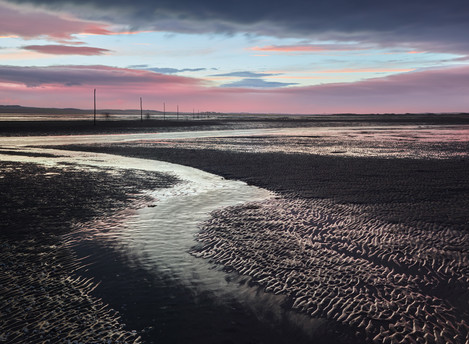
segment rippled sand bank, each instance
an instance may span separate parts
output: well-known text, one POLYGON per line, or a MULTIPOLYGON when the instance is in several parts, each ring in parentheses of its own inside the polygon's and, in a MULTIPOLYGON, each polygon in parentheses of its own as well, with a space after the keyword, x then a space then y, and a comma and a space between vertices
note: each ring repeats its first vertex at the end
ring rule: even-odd
POLYGON ((293 309, 306 313, 313 317, 327 318, 356 329, 359 338, 367 341, 405 343, 417 342, 428 343, 465 343, 469 337, 468 315, 469 285, 469 232, 441 227, 437 228, 422 224, 416 227, 403 224, 391 224, 370 216, 359 206, 341 205, 325 200, 289 199, 280 198, 272 201, 222 210, 214 213, 212 219, 203 226, 203 230, 197 237, 202 244, 193 251, 194 255, 208 259, 229 269, 253 277, 252 281, 272 293, 288 295, 293 309))
POLYGON ((96 280, 80 277, 80 271, 87 266, 70 251, 66 234, 81 223, 109 216, 122 209, 145 201, 139 192, 143 189, 168 187, 177 182, 174 178, 155 173, 151 173, 98 169, 86 169, 71 165, 63 168, 16 162, 0 162, 0 194, 2 218, 0 228, 0 341, 8 343, 78 342, 95 343, 107 342, 136 343, 140 341, 138 333, 125 327, 119 313, 91 294, 97 286, 96 280))

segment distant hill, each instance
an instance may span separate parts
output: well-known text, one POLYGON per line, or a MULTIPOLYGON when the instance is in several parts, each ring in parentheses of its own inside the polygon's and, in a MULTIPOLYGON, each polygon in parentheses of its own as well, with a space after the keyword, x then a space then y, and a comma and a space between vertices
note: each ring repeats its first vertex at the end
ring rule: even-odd
POLYGON ((73 108, 49 108, 29 107, 25 107, 17 105, 0 105, 0 113, 10 113, 33 114, 88 114, 94 110, 84 110, 73 108))

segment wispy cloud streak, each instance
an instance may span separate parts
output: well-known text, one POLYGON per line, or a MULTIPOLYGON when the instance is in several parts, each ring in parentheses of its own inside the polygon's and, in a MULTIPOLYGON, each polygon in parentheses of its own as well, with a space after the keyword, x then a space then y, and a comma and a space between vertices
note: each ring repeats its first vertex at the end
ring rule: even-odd
POLYGON ((29 45, 21 47, 26 50, 34 51, 39 53, 57 55, 83 55, 88 56, 97 55, 101 55, 112 52, 110 50, 101 48, 81 46, 56 45, 29 45))
POLYGON ((240 71, 238 72, 221 73, 212 75, 210 76, 221 77, 234 77, 253 78, 259 78, 277 75, 279 74, 265 73, 260 73, 248 71, 240 71))
POLYGON ((288 83, 271 81, 267 81, 257 78, 246 78, 239 81, 229 83, 222 85, 222 87, 241 88, 272 88, 285 87, 289 86, 296 85, 296 83, 288 83))
POLYGON ((307 44, 302 45, 274 45, 258 47, 251 47, 250 50, 267 52, 290 53, 311 53, 326 52, 349 51, 363 50, 367 47, 362 47, 358 45, 346 44, 327 44, 319 45, 307 44))

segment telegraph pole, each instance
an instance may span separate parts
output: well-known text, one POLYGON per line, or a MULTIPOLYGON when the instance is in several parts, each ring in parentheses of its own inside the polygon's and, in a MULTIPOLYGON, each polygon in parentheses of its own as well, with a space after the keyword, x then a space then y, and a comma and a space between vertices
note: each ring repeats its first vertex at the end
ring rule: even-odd
POLYGON ((142 101, 142 97, 140 97, 140 103, 141 117, 141 121, 143 121, 143 116, 142 101))
POLYGON ((93 124, 96 125, 96 89, 94 89, 94 119, 93 124))
POLYGON ((163 115, 164 115, 163 119, 165 120, 165 102, 163 104, 164 106, 164 110, 163 115))

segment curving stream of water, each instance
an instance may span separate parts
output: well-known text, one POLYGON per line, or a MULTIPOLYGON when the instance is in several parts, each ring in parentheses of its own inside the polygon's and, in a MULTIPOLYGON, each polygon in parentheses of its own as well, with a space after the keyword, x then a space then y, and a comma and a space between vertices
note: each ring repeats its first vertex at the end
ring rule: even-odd
MULTIPOLYGON (((267 294, 230 274, 216 268, 206 260, 194 257, 188 252, 196 243, 193 236, 200 230, 199 225, 210 218, 210 213, 217 209, 249 202, 265 200, 274 196, 271 192, 237 181, 233 181, 189 167, 170 163, 95 153, 66 151, 54 149, 25 147, 32 143, 41 145, 90 142, 90 137, 46 138, 18 138, 0 146, 9 150, 8 154, 0 154, 0 160, 34 163, 51 166, 66 166, 71 164, 85 170, 94 168, 143 170, 172 174, 182 181, 172 188, 146 191, 155 200, 150 206, 127 212, 108 221, 88 223, 67 238, 74 250, 91 254, 90 263, 113 261, 115 253, 124 258, 125 264, 147 272, 154 277, 150 288, 140 290, 129 281, 124 289, 137 288, 133 292, 147 299, 140 306, 142 310, 132 313, 131 317, 142 317, 142 326, 149 332, 147 338, 172 342, 207 342, 207 337, 212 336, 218 341, 257 338, 261 341, 283 342, 300 327, 304 330, 298 337, 307 336, 305 332, 318 327, 322 322, 281 310, 282 297, 267 294), (157 333, 158 324, 170 328, 164 335, 157 333), (184 336, 176 329, 181 325, 185 327, 184 336), (146 302, 159 310, 147 310, 146 302), (181 324, 181 317, 192 317, 191 321, 186 320, 181 324), (217 329, 203 328, 211 323, 217 329), (147 325, 153 322, 157 322, 156 328, 147 325)), ((104 282, 108 281, 107 291, 118 281, 119 273, 111 277, 103 277, 104 282)), ((110 134, 110 137, 96 137, 97 141, 104 140, 108 142, 117 138, 110 134)), ((98 277, 107 273, 105 268, 91 272, 98 277)), ((127 307, 124 302, 121 311, 127 307)), ((119 136, 118 140, 127 140, 119 136)))

